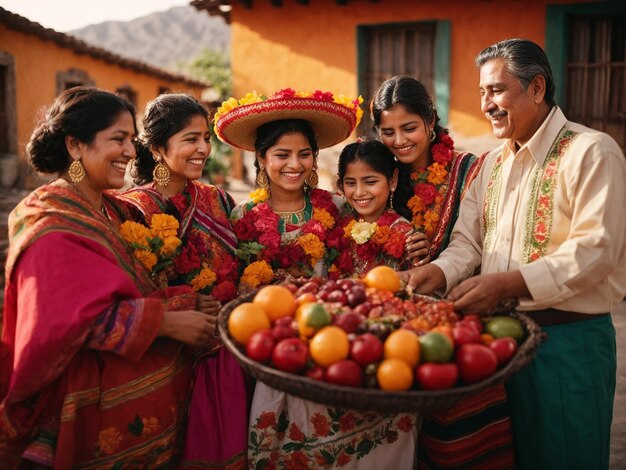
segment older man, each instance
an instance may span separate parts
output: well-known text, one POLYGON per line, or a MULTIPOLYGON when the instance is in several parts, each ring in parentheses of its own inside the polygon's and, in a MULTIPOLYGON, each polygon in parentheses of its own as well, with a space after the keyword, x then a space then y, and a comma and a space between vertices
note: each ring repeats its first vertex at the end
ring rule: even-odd
POLYGON ((520 308, 542 325, 549 336, 531 365, 507 384, 520 469, 608 468, 611 424, 616 375, 615 332, 610 315, 626 292, 626 161, 620 147, 608 135, 569 121, 554 101, 554 83, 547 57, 539 46, 528 40, 508 39, 484 49, 475 60, 480 70, 481 108, 492 125, 494 135, 506 141, 487 156, 478 177, 466 193, 449 247, 432 263, 405 273, 409 285, 426 294, 444 288, 458 309, 486 314, 504 299, 519 297, 520 308), (478 267, 482 274, 472 276, 478 267))

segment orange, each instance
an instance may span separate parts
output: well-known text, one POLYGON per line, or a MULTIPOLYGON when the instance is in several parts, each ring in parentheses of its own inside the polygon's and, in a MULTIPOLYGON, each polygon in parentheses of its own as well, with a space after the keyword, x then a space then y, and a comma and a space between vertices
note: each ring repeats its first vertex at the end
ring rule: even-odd
POLYGON ((402 391, 410 389, 413 383, 413 370, 405 361, 391 358, 393 359, 386 359, 381 362, 377 370, 377 380, 380 389, 388 391, 402 391))
POLYGON ((331 316, 322 304, 318 303, 308 303, 299 308, 298 307, 297 317, 298 329, 301 336, 308 337, 312 336, 321 328, 330 324, 331 322, 331 316))
POLYGON ((248 302, 239 305, 233 309, 228 319, 228 326, 231 336, 238 342, 245 345, 252 334, 261 329, 270 329, 270 322, 265 312, 259 305, 248 302))
POLYGON ((495 338, 490 334, 488 333, 484 333, 480 335, 480 340, 482 344, 486 346, 490 346, 492 342, 493 342, 495 338))
POLYGON ((407 363, 410 367, 414 367, 418 364, 420 357, 420 346, 418 336, 412 331, 405 329, 400 329, 391 333, 385 341, 384 344, 384 355, 385 359, 399 359, 407 363))
POLYGON ((334 363, 347 358, 349 353, 350 345, 346 332, 342 329, 336 326, 325 326, 310 340, 309 347, 311 356, 315 363, 323 367, 327 367, 334 363))
POLYGON ((431 329, 430 331, 438 332, 443 334, 450 342, 450 343, 454 348, 454 338, 452 333, 452 329, 450 326, 446 325, 440 325, 431 329))
POLYGON ((364 283, 369 287, 375 288, 395 293, 400 289, 401 285, 400 279, 395 270, 387 266, 377 266, 367 272, 367 273, 363 279, 364 283))
POLYGON ((253 299, 253 303, 258 304, 266 313, 271 322, 281 317, 288 316, 293 316, 296 310, 296 301, 292 293, 286 287, 278 285, 269 285, 260 289, 253 299))

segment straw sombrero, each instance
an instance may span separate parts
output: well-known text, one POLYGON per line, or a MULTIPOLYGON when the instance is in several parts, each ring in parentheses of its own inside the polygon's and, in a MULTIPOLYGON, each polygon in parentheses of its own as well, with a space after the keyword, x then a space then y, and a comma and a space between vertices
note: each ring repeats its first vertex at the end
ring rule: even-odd
POLYGON ((267 98, 251 93, 239 100, 232 98, 222 103, 214 118, 215 123, 214 128, 219 139, 227 144, 247 150, 254 151, 257 127, 272 121, 287 119, 300 119, 308 121, 314 130, 319 149, 329 147, 347 139, 357 125, 362 115, 360 104, 363 98, 351 99, 342 96, 334 97, 332 93, 317 91, 313 93, 296 92, 292 89, 284 89, 267 98))

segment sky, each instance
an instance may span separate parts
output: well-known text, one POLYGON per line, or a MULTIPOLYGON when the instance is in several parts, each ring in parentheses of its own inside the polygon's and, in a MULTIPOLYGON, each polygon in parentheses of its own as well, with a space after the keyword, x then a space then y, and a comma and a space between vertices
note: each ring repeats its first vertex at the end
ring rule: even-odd
POLYGON ((81 28, 88 25, 108 21, 126 21, 147 15, 154 12, 164 11, 176 6, 188 5, 190 0, 0 0, 0 6, 9 11, 23 16, 32 21, 39 23, 45 27, 61 32, 65 32, 81 28))

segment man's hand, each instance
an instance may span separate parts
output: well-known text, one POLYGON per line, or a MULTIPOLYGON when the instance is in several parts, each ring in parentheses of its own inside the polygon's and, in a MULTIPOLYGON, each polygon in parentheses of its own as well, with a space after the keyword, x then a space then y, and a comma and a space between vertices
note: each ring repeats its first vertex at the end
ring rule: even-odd
POLYGON ((409 293, 415 292, 420 294, 431 295, 435 290, 443 288, 446 286, 446 280, 443 271, 437 266, 433 264, 427 264, 427 265, 411 269, 406 271, 402 271, 398 273, 402 281, 406 284, 406 288, 409 293))
POLYGON ((428 263, 430 260, 430 250, 431 244, 424 232, 413 232, 407 238, 405 246, 406 256, 411 262, 413 266, 421 266, 428 263))
POLYGON ((455 309, 457 310, 481 314, 488 314, 494 310, 502 300, 524 296, 531 296, 519 270, 513 272, 485 274, 472 277, 464 281, 450 291, 447 298, 454 302, 455 309))

